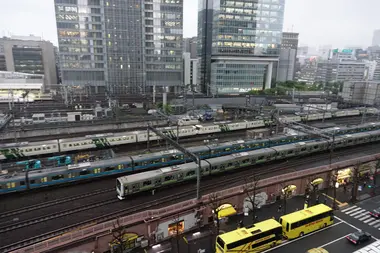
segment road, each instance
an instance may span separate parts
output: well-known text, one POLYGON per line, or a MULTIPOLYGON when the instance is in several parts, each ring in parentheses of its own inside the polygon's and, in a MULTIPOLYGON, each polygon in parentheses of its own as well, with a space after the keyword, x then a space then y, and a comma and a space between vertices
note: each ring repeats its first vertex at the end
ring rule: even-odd
MULTIPOLYGON (((304 236, 304 237, 285 242, 275 248, 264 251, 263 253, 303 253, 312 248, 322 247, 330 253, 373 253, 380 252, 380 219, 373 219, 367 215, 369 211, 380 206, 380 195, 363 201, 354 205, 350 205, 339 211, 335 211, 335 223, 329 227, 304 236), (363 230, 371 233, 373 237, 370 241, 358 245, 354 245, 345 238, 348 234, 359 230, 363 230)), ((208 228, 199 231, 200 233, 191 232, 183 237, 187 240, 180 239, 180 252, 195 253, 202 252, 206 253, 213 252, 213 238, 210 233, 208 228)), ((257 212, 260 221, 273 217, 277 218, 282 214, 277 212, 277 204, 271 204, 264 207, 257 212)), ((244 225, 248 225, 253 220, 249 217, 240 216, 231 217, 226 223, 221 224, 221 229, 227 231, 236 229, 238 220, 244 219, 244 225)), ((159 246, 153 249, 147 251, 151 253, 162 252, 171 252, 170 249, 175 251, 177 243, 174 238, 173 241, 159 246)), ((303 206, 304 197, 294 197, 287 202, 289 211, 303 206)))

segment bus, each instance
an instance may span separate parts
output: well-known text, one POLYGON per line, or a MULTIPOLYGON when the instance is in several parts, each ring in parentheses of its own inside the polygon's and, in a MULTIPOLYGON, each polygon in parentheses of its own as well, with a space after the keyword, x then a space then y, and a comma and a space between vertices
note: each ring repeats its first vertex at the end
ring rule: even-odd
POLYGON ((280 217, 279 221, 282 226, 283 234, 284 239, 293 239, 304 235, 333 224, 334 218, 333 213, 333 209, 323 204, 319 204, 299 211, 297 211, 280 217))
POLYGON ((282 242, 282 228, 281 224, 274 219, 269 219, 262 222, 257 223, 251 226, 252 227, 242 228, 223 234, 219 235, 216 240, 216 253, 248 252, 252 253, 256 253, 277 245, 282 242))

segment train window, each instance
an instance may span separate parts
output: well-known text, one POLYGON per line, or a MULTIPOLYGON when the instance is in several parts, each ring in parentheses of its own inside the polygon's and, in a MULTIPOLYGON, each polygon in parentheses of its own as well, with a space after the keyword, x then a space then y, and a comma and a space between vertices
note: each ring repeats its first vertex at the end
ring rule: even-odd
POLYGON ((104 171, 111 171, 115 169, 112 167, 106 167, 104 171))
POLYGON ((20 185, 23 185, 21 186, 25 185, 25 181, 20 181, 20 185))
POLYGON ((133 192, 134 191, 139 189, 139 184, 134 184, 132 187, 133 192))
POLYGON ((301 151, 306 151, 306 147, 302 147, 304 148, 301 148, 301 151))
POLYGON ((293 154, 293 150, 289 150, 291 151, 288 151, 288 154, 293 154))
POLYGON ((264 156, 260 156, 259 158, 258 156, 258 160, 260 160, 264 159, 264 156))
POLYGON ((173 179, 173 175, 168 175, 170 176, 166 176, 164 179, 164 181, 169 181, 173 179))
POLYGON ((63 144, 63 147, 67 147, 67 144, 63 144))
POLYGON ((56 148, 58 146, 54 145, 53 144, 53 148, 56 148))
POLYGON ((76 176, 72 174, 73 173, 68 173, 68 178, 74 178, 76 176))
POLYGON ((0 185, 0 189, 2 189, 2 185, 0 185))
POLYGON ((143 186, 148 186, 152 184, 153 183, 149 180, 143 182, 143 186))
POLYGON ((81 175, 85 175, 90 174, 90 171, 85 170, 83 171, 82 171, 78 174, 81 175))
POLYGON ((60 174, 61 175, 58 175, 52 176, 52 180, 59 180, 64 178, 64 176, 60 174))
POLYGON ((46 150, 46 147, 43 147, 43 150, 46 150))
POLYGON ((72 144, 69 144, 69 147, 72 147, 72 144))
POLYGON ((211 171, 212 169, 212 171, 217 169, 217 166, 212 166, 211 171))
POLYGON ((233 164, 232 163, 228 163, 227 167, 231 167, 233 164))
POLYGON ((35 184, 35 180, 30 180, 30 184, 35 184))
POLYGON ((95 168, 94 171, 95 175, 96 174, 100 173, 100 168, 95 168))
POLYGON ((155 185, 157 185, 161 184, 161 179, 156 179, 155 181, 155 185))
POLYGON ((243 163, 249 163, 249 159, 246 159, 241 162, 243 163))
POLYGON ((16 185, 15 182, 10 182, 12 183, 8 183, 6 184, 8 189, 13 188, 15 188, 16 185))
POLYGON ((320 146, 316 145, 315 144, 314 149, 318 149, 319 147, 320 146))
POLYGON ((42 177, 41 179, 41 183, 47 182, 47 177, 42 177))

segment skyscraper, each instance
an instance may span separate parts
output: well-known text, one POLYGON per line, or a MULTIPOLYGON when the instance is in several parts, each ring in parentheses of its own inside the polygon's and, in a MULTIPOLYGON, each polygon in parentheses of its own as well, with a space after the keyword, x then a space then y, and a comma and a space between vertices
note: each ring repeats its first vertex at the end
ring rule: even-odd
POLYGON ((62 83, 67 85, 90 86, 92 91, 102 93, 107 90, 110 94, 131 93, 145 93, 151 91, 154 86, 167 87, 171 90, 176 90, 183 85, 182 72, 182 52, 183 0, 163 0, 159 1, 147 0, 55 0, 55 5, 62 78, 62 83))
POLYGON ((256 1, 248 0, 199 0, 198 29, 198 57, 201 57, 200 66, 200 82, 203 92, 210 94, 244 93, 250 90, 255 89, 259 90, 271 87, 272 77, 276 77, 278 59, 280 52, 285 0, 260 0, 256 1))
POLYGON ((289 80, 293 80, 295 75, 295 68, 297 52, 298 44, 298 38, 299 34, 297 33, 287 32, 283 32, 282 36, 281 49, 280 53, 278 69, 277 74, 277 81, 279 81, 284 82, 289 80))
POLYGON ((375 30, 373 34, 372 45, 373 46, 380 46, 380 29, 376 30, 375 30))

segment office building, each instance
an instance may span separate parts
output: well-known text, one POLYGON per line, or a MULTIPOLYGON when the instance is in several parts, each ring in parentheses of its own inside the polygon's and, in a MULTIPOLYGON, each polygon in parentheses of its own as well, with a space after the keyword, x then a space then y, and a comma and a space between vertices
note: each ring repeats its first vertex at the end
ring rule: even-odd
POLYGON ((341 94, 344 101, 361 104, 369 105, 373 106, 374 105, 380 105, 380 81, 346 81, 343 85, 342 93, 341 94))
POLYGON ((55 65, 56 60, 54 52, 54 47, 52 43, 48 41, 43 41, 40 37, 30 36, 18 36, 9 38, 5 37, 0 39, 0 70, 4 71, 15 72, 30 74, 44 75, 44 87, 48 90, 51 85, 57 84, 57 77, 55 65))
POLYGON ((183 59, 184 79, 184 84, 189 90, 192 87, 197 90, 200 88, 197 86, 198 74, 198 59, 192 59, 191 57, 191 53, 187 52, 183 54, 183 59))
POLYGON ((362 62, 341 60, 330 60, 328 61, 322 61, 318 62, 317 67, 317 71, 315 81, 325 83, 329 82, 348 81, 361 81, 365 80, 366 67, 366 63, 362 62))
POLYGON ((193 37, 191 38, 184 38, 183 41, 183 50, 185 54, 187 52, 190 53, 190 58, 192 59, 196 59, 197 57, 197 37, 193 37))
POLYGON ((174 91, 183 86, 182 71, 182 46, 183 4, 182 0, 166 0, 158 2, 151 0, 90 0, 86 1, 70 0, 55 0, 56 17, 62 79, 62 83, 67 85, 90 86, 93 92, 102 93, 106 92, 112 94, 137 93, 141 94, 152 91, 154 86, 174 91))
POLYGON ((198 25, 198 55, 201 59, 200 66, 200 83, 202 86, 202 92, 209 94, 234 94, 245 93, 251 90, 259 90, 270 88, 272 83, 276 80, 278 60, 280 52, 285 0, 279 0, 265 1, 237 0, 226 1, 218 0, 199 0, 198 25))
POLYGON ((374 31, 372 41, 372 46, 380 46, 380 29, 378 29, 374 31))
POLYGON ((277 81, 284 82, 290 80, 294 80, 295 73, 296 71, 295 69, 297 53, 298 43, 298 38, 299 34, 297 33, 283 32, 282 36, 281 49, 279 59, 279 64, 277 74, 277 81))

